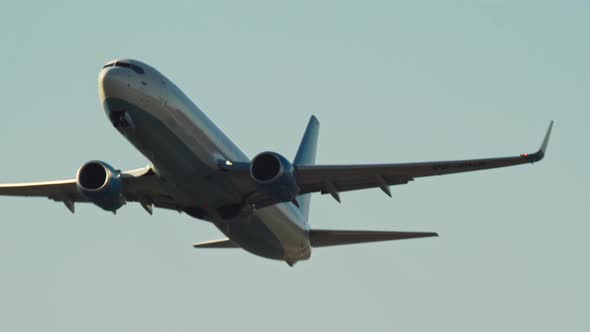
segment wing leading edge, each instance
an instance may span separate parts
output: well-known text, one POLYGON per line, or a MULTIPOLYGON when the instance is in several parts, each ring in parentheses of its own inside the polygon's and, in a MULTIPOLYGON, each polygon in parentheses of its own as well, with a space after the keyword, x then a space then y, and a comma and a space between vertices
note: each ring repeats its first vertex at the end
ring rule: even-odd
POLYGON ((372 188, 379 188, 391 197, 389 186, 407 183, 419 177, 434 176, 512 166, 538 162, 545 156, 553 124, 552 120, 539 150, 534 153, 508 157, 465 160, 392 164, 346 165, 324 165, 300 166, 296 168, 298 182, 300 189, 300 194, 315 192, 320 192, 324 194, 331 194, 336 200, 340 201, 339 192, 372 188))

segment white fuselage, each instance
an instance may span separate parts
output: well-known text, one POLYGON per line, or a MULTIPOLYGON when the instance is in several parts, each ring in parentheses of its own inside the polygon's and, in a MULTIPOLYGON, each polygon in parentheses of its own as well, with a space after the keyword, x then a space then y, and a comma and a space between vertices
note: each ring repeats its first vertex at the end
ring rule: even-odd
POLYGON ((178 88, 163 75, 153 68, 136 60, 117 60, 126 66, 119 66, 114 62, 107 64, 99 76, 99 97, 111 121, 118 112, 124 112, 125 126, 116 128, 152 162, 156 171, 165 181, 170 190, 175 193, 175 198, 183 207, 201 209, 207 216, 202 218, 212 222, 234 242, 249 251, 265 257, 284 260, 291 263, 309 258, 311 253, 308 235, 309 227, 304 214, 291 203, 284 203, 243 213, 229 222, 220 217, 217 209, 223 205, 243 203, 243 199, 229 179, 223 177, 223 173, 219 172, 219 164, 226 161, 239 162, 248 162, 249 158, 178 88), (134 70, 130 65, 140 69, 134 70))

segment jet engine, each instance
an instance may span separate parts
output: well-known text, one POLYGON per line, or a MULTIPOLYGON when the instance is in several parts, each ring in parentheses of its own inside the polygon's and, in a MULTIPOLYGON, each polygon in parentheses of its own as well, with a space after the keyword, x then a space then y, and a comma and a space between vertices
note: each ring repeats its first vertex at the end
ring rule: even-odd
POLYGON ((105 210, 114 212, 126 203, 125 202, 122 192, 123 187, 119 172, 109 165, 101 161, 90 161, 79 168, 76 178, 78 191, 91 202, 105 210))
POLYGON ((291 201, 296 202, 295 199, 299 192, 299 188, 296 182, 295 175, 295 170, 292 164, 280 154, 273 152, 264 152, 255 156, 250 165, 250 175, 256 182, 260 189, 268 194, 279 202, 287 202, 291 201))

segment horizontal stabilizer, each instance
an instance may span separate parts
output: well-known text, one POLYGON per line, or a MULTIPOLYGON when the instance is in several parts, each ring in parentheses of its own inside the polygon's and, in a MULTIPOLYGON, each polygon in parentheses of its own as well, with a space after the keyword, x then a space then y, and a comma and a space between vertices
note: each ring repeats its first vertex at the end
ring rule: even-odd
POLYGON ((235 243, 228 239, 221 239, 219 240, 215 240, 209 241, 193 244, 193 247, 198 248, 239 248, 239 246, 235 244, 235 243))
POLYGON ((310 230, 310 243, 312 247, 318 247, 342 245, 370 242, 409 239, 427 237, 437 237, 438 233, 428 232, 406 232, 384 231, 361 231, 339 230, 310 230))

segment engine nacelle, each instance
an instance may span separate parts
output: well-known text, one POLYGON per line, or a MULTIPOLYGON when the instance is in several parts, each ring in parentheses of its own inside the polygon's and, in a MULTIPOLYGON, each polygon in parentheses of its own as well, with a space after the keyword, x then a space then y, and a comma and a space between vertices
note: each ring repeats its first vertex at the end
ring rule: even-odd
POLYGON ((274 198, 279 202, 285 202, 294 201, 299 192, 299 188, 296 182, 295 175, 295 170, 292 164, 280 154, 273 152, 263 152, 254 157, 250 165, 250 175, 256 182, 261 190, 265 192, 274 198))
POLYGON ((109 165, 100 161, 90 161, 79 168, 76 178, 78 191, 91 202, 105 210, 114 212, 126 203, 122 194, 123 187, 119 172, 109 165))

